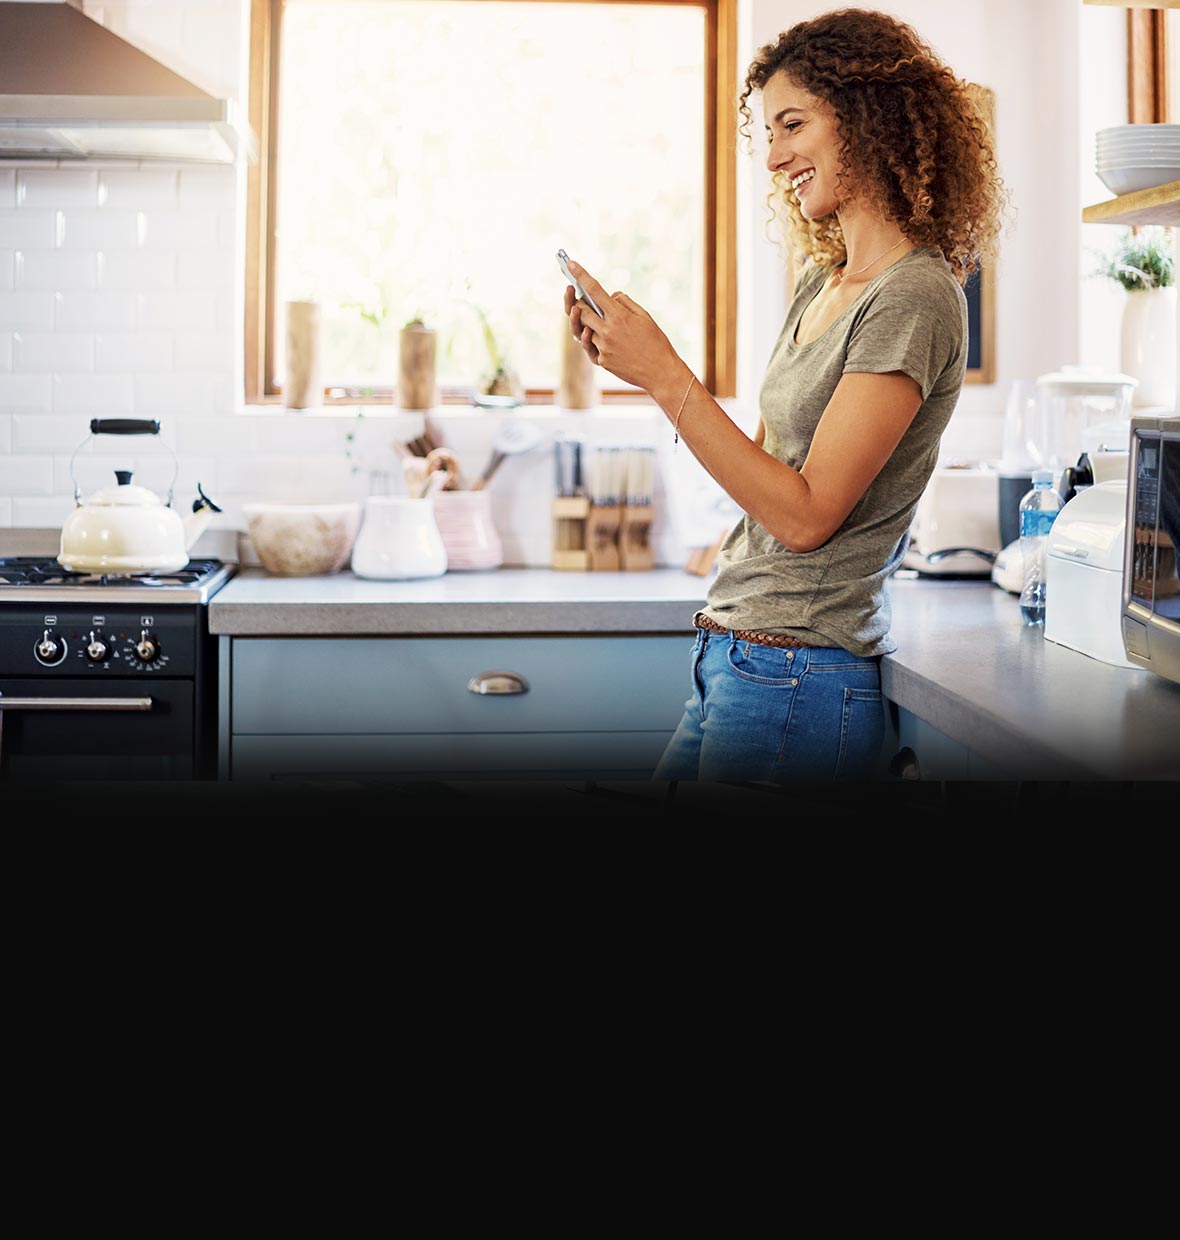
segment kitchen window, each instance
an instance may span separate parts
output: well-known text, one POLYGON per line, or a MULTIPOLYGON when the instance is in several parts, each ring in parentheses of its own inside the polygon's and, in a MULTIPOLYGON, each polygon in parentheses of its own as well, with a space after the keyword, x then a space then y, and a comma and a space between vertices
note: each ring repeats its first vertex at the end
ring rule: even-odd
MULTIPOLYGON (((686 361, 717 396, 734 394, 736 319, 734 193, 736 0, 253 0, 251 39, 251 120, 262 149, 249 174, 245 364, 247 403, 283 403, 286 302, 312 299, 321 307, 321 376, 328 404, 394 401, 399 330, 415 317, 436 329, 438 381, 443 402, 466 404, 493 367, 493 347, 518 374, 532 403, 553 403, 565 321, 556 249, 563 246, 610 289, 625 288, 652 313, 686 361)), ((646 400, 646 396, 604 372, 604 402, 646 400)))

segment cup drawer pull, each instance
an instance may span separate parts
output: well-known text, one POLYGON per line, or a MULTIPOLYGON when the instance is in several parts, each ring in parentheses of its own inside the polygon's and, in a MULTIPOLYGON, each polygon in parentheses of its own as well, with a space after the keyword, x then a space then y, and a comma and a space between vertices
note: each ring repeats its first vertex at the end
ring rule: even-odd
POLYGON ((488 671, 472 677, 467 686, 468 691, 475 694, 486 695, 520 694, 528 692, 529 687, 526 679, 518 673, 507 671, 488 671))

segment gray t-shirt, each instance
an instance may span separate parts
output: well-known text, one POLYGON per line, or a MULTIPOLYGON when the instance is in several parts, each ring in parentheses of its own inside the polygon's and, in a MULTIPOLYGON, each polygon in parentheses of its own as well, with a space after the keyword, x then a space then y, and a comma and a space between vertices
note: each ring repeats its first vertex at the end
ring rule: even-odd
POLYGON ((794 338, 803 311, 818 292, 829 271, 809 262, 804 268, 766 372, 760 395, 765 451, 798 470, 803 466, 817 425, 844 372, 905 372, 919 385, 923 402, 893 453, 839 529, 821 546, 808 552, 791 552, 748 515, 743 516, 721 545, 716 576, 708 589, 704 614, 728 628, 794 636, 811 645, 842 647, 859 656, 875 656, 895 651, 886 581, 905 556, 913 513, 937 463, 940 439, 958 400, 966 368, 967 312, 965 295, 938 249, 918 246, 877 276, 818 338, 800 346, 794 338))

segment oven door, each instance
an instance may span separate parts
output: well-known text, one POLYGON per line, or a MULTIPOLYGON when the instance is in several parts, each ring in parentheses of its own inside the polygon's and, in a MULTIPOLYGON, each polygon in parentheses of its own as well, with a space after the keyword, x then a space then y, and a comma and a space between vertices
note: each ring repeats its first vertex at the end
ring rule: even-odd
POLYGON ((12 781, 52 783, 61 780, 194 780, 194 691, 192 681, 145 678, 141 681, 122 680, 0 678, 0 778, 12 781))

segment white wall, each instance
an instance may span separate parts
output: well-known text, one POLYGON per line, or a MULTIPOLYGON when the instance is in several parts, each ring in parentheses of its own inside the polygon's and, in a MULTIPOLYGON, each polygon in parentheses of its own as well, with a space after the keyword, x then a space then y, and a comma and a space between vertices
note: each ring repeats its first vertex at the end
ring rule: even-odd
MULTIPOLYGON (((416 419, 292 414, 242 411, 241 354, 244 169, 0 161, 0 526, 57 528, 72 505, 71 458, 95 414, 161 418, 164 437, 181 462, 178 497, 183 500, 197 482, 226 509, 222 529, 241 528, 240 503, 254 496, 364 495, 371 467, 398 473, 392 442, 416 433, 416 419), (352 429, 359 435, 350 460, 344 437, 352 429)), ((1085 277, 1080 206, 1108 195, 1084 177, 1094 125, 1121 122, 1113 102, 1124 89, 1121 13, 1065 0, 898 0, 888 11, 914 24, 959 73, 995 91, 998 156, 1019 213, 997 263, 997 383, 966 388, 944 441, 944 459, 996 457, 1008 384, 1080 359, 1105 364, 1121 308, 1085 277)), ((84 3, 85 11, 207 90, 246 99, 248 0, 104 0, 84 3)), ((781 255, 764 236, 765 171, 758 157, 739 152, 739 393, 727 406, 740 425, 753 426, 761 373, 786 307, 781 255)), ((687 451, 674 453, 662 415, 605 410, 581 415, 526 409, 552 433, 574 429, 595 439, 657 443, 661 456, 656 535, 659 558, 673 564, 710 532, 715 489, 687 451)), ((492 496, 509 562, 548 563, 552 454, 540 449, 503 466, 492 496)), ((832 6, 792 0, 744 0, 739 11, 740 63, 790 23, 832 6)), ((448 443, 476 473, 490 450, 499 418, 447 409, 438 420, 448 443)), ((75 467, 84 491, 106 483, 111 469, 126 464, 125 442, 92 440, 75 467)), ((163 489, 171 475, 170 460, 137 440, 137 480, 163 489)))

